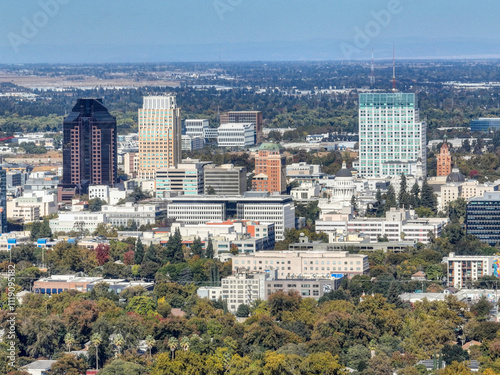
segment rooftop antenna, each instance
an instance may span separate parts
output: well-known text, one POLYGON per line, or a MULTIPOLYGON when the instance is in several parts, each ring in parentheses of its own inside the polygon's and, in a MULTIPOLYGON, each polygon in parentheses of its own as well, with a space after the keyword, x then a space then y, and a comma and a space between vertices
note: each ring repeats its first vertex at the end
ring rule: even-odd
POLYGON ((393 92, 396 92, 396 83, 395 66, 395 47, 393 43, 393 76, 392 80, 393 84, 393 92))
POLYGON ((372 50, 371 68, 370 82, 371 88, 372 89, 374 89, 375 80, 374 67, 374 59, 373 48, 372 50))

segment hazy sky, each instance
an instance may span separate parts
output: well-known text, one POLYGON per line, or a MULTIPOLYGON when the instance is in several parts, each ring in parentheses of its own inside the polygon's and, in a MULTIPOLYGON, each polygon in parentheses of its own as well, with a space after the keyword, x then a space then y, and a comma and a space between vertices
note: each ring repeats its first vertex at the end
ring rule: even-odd
MULTIPOLYGON (((385 43, 396 41, 404 52, 405 44, 424 41, 435 48, 443 41, 450 40, 456 42, 463 38, 478 48, 476 41, 500 43, 500 0, 248 0, 9 0, 3 0, 0 18, 0 62, 60 62, 127 61, 192 60, 199 56, 198 60, 235 59, 252 59, 251 43, 260 43, 253 59, 262 59, 276 46, 284 59, 290 53, 290 59, 313 59, 329 56, 343 58, 360 58, 385 43), (321 52, 321 45, 299 54, 294 53, 308 42, 319 40, 333 43, 328 45, 329 53, 321 52), (283 46, 276 42, 292 42, 283 46), (359 36, 359 30, 368 36, 359 36)), ((456 44, 457 55, 498 54, 490 45, 481 50, 467 51, 467 45, 456 44)))

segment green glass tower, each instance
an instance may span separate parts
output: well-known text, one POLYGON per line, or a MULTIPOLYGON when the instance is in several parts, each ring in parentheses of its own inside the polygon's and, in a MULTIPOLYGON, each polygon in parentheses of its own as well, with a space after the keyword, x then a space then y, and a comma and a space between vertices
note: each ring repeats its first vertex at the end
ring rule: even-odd
POLYGON ((426 122, 420 122, 416 95, 412 93, 364 93, 359 95, 359 175, 366 178, 375 177, 387 177, 405 174, 417 174, 417 163, 422 169, 421 173, 426 177, 426 122))

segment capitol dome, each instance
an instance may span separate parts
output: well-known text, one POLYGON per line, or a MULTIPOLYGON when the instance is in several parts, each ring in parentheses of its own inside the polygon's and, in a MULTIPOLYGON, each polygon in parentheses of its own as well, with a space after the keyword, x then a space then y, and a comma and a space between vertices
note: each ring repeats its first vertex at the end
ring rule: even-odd
POLYGON ((455 164, 450 174, 447 176, 446 183, 458 183, 465 182, 465 177, 459 170, 456 166, 455 164))

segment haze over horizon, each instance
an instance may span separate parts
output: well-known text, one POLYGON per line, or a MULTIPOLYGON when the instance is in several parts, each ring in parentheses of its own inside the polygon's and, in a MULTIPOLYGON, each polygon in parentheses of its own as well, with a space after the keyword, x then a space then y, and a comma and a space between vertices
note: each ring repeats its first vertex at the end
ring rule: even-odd
POLYGON ((167 2, 122 0, 119 4, 89 0, 83 3, 72 0, 27 0, 21 3, 10 2, 4 5, 3 18, 0 27, 0 63, 68 63, 218 61, 266 61, 357 60, 370 58, 373 50, 376 59, 392 58, 392 44, 396 44, 396 56, 401 59, 468 58, 500 58, 500 37, 496 17, 500 8, 500 3, 490 0, 471 2, 464 0, 421 1, 387 0, 374 0, 369 3, 340 0, 334 3, 306 3, 301 0, 215 0, 171 1, 167 2))

